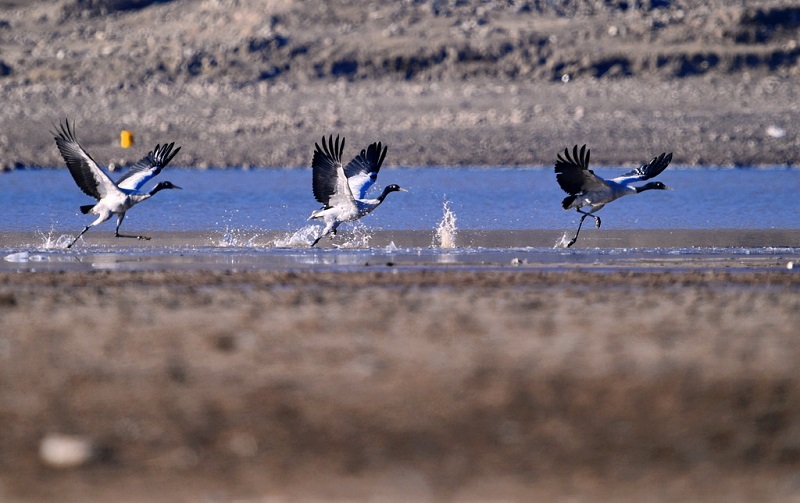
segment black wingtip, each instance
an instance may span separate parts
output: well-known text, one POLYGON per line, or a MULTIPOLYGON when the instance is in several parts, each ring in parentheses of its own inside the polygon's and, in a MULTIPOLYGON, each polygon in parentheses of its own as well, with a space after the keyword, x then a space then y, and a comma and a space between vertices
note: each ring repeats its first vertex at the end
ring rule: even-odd
POLYGON ((559 162, 573 164, 583 167, 581 168, 587 168, 589 164, 590 154, 590 149, 587 149, 586 143, 579 147, 579 145, 575 144, 572 149, 572 153, 570 155, 569 149, 565 147, 563 158, 560 154, 556 156, 559 162))
POLYGON ((53 124, 55 131, 51 131, 51 134, 53 134, 56 141, 62 140, 63 141, 76 141, 74 131, 75 130, 74 121, 71 128, 68 118, 65 118, 63 122, 58 125, 53 124))
POLYGON ((345 138, 337 135, 336 140, 333 139, 333 135, 329 135, 327 139, 323 135, 321 143, 322 147, 319 144, 315 143, 315 149, 320 152, 338 162, 341 162, 341 157, 345 144, 345 138))
MULTIPOLYGON (((382 166, 383 163, 387 154, 388 148, 388 146, 384 146, 378 162, 378 167, 382 166)), ((379 150, 380 148, 380 143, 379 145, 379 150)))
POLYGON ((153 163, 163 168, 168 165, 181 149, 181 146, 174 150, 173 151, 174 142, 167 144, 157 144, 152 151, 149 152, 148 155, 153 163))

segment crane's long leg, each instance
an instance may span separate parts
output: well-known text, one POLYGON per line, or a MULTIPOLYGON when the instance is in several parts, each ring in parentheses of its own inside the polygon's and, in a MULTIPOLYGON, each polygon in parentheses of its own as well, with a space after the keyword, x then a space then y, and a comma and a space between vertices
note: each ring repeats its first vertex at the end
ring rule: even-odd
POLYGON ((119 233, 119 229, 124 218, 125 214, 123 213, 118 215, 118 219, 115 231, 115 237, 122 238, 133 238, 141 240, 150 240, 151 238, 146 236, 136 235, 124 235, 119 233))
POLYGON ((337 234, 337 230, 339 223, 334 221, 329 227, 327 224, 320 236, 316 238, 310 247, 314 247, 321 239, 327 235, 331 234, 331 240, 337 234))
POLYGON ((579 225, 575 234, 573 238, 567 243, 566 247, 568 248, 572 246, 577 240, 583 223, 586 217, 591 215, 590 214, 581 212, 583 215, 579 221, 579 225))
POLYGON ((585 216, 592 216, 595 220, 595 222, 596 228, 600 228, 601 224, 601 218, 597 216, 592 213, 581 211, 579 208, 575 210, 585 216))
POLYGON ((601 221, 599 217, 593 214, 576 209, 582 216, 579 222, 579 225, 575 235, 565 247, 570 247, 576 242, 583 223, 586 217, 590 216, 595 219, 595 223, 597 228, 599 228, 601 224, 601 221))
POLYGON ((92 226, 93 225, 89 225, 84 228, 74 240, 67 245, 67 248, 71 248, 80 237, 89 230, 92 226))

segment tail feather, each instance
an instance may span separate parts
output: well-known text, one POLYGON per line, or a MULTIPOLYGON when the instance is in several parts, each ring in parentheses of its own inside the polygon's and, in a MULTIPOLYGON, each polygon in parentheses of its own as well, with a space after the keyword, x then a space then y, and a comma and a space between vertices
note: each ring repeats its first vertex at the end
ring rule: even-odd
POLYGON ((570 195, 563 199, 563 200, 561 204, 563 209, 569 209, 571 204, 574 202, 577 197, 577 195, 570 195))
POLYGON ((84 205, 80 206, 80 210, 82 214, 87 214, 92 210, 95 205, 93 204, 91 205, 84 205))

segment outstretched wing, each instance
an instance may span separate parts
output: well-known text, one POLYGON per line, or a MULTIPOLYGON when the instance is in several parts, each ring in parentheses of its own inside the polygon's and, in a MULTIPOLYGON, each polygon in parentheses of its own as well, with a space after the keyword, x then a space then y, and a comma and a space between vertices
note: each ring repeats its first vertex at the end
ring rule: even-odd
POLYGON ((321 145, 316 143, 312 163, 312 186, 315 199, 322 204, 326 206, 330 206, 329 202, 331 197, 337 192, 337 182, 340 176, 346 178, 342 169, 341 157, 344 147, 345 141, 343 137, 340 144, 338 134, 335 143, 331 134, 327 143, 324 137, 322 138, 321 145))
POLYGON ((556 179, 563 191, 571 195, 579 194, 583 192, 602 189, 606 186, 605 182, 594 174, 592 170, 588 169, 590 156, 590 150, 586 149, 586 145, 583 145, 578 151, 578 146, 574 145, 572 155, 570 155, 569 149, 565 149, 563 156, 559 153, 555 165, 556 179))
POLYGON ((131 166, 130 169, 117 180, 117 186, 123 189, 138 190, 151 179, 160 173, 163 168, 177 155, 181 147, 179 147, 173 151, 174 142, 172 143, 163 145, 158 145, 143 158, 131 166))
POLYGON ((366 150, 362 150, 359 155, 349 162, 347 166, 343 169, 348 180, 351 191, 358 199, 364 199, 369 188, 375 183, 379 171, 387 153, 388 147, 382 147, 382 143, 379 142, 370 144, 366 150))
POLYGON ((614 182, 626 185, 635 182, 647 180, 656 177, 668 167, 672 159, 672 153, 664 153, 652 159, 649 163, 644 164, 640 167, 613 179, 614 182))
POLYGON ((84 149, 78 143, 74 134, 74 122, 72 127, 66 119, 53 133, 57 146, 73 178, 80 189, 86 194, 99 200, 106 196, 110 192, 118 190, 115 184, 84 149))

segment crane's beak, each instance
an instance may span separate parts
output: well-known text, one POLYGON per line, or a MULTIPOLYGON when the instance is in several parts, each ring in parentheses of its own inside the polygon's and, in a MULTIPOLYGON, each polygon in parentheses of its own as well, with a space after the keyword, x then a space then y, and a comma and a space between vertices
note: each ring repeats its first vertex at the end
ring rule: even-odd
POLYGON ((667 190, 674 191, 675 189, 665 185, 665 189, 667 190))
POLYGON ((182 187, 180 187, 175 185, 174 184, 172 188, 177 189, 181 189, 182 191, 182 187))
POLYGON ((401 187, 398 187, 398 190, 404 192, 409 192, 408 190, 401 187))

